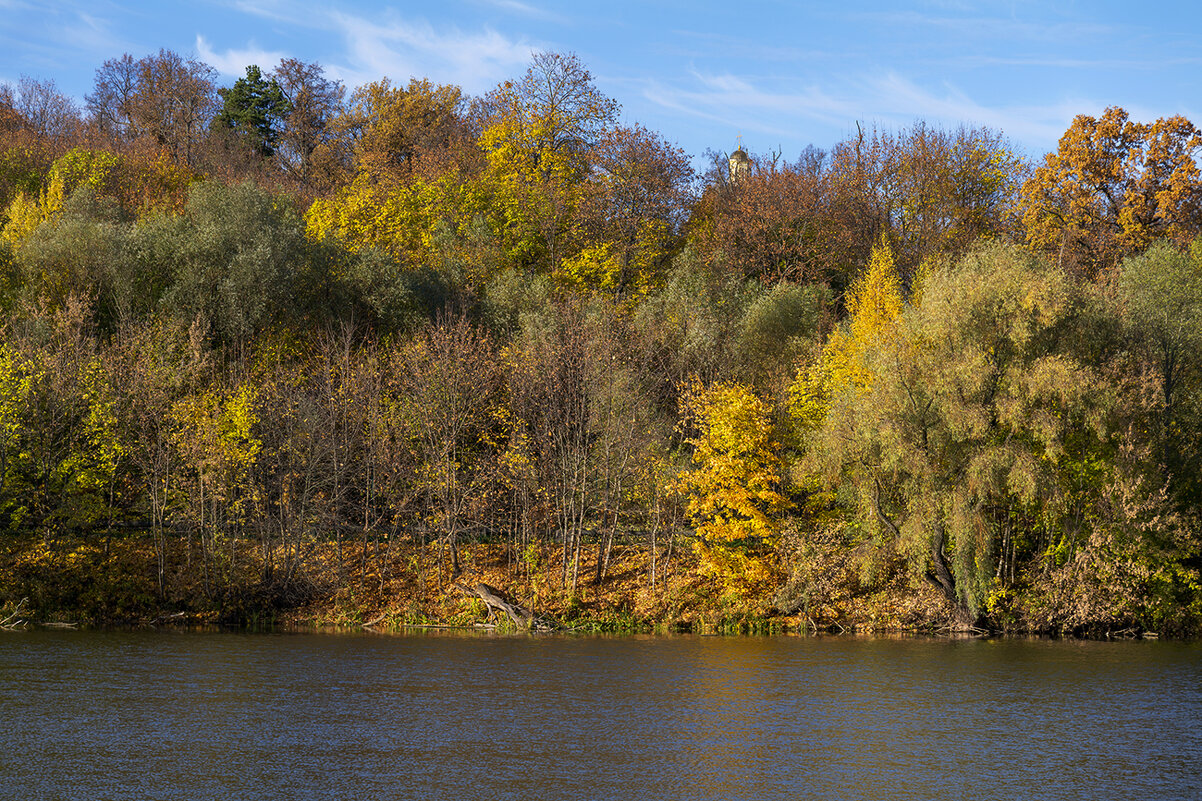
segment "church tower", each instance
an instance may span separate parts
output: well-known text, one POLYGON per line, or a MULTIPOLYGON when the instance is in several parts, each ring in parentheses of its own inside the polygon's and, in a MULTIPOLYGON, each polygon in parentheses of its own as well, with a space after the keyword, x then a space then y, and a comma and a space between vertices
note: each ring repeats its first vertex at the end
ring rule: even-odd
POLYGON ((736 183, 744 177, 750 174, 751 166, 751 159, 741 145, 741 137, 740 135, 738 146, 734 152, 730 154, 728 161, 729 167, 729 175, 732 183, 736 183))

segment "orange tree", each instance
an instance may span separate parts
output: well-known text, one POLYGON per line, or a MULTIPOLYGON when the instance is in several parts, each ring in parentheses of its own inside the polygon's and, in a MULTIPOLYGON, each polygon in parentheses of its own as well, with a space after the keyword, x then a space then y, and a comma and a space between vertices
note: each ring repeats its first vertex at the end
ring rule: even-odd
POLYGON ((1202 146, 1202 133, 1184 116, 1165 117, 1148 124, 1131 121, 1125 109, 1111 106, 1100 118, 1079 114, 1060 140, 1057 151, 1049 154, 1022 188, 1020 206, 1028 241, 1064 265, 1090 273, 1141 251, 1158 237, 1187 241, 1202 231, 1202 177, 1195 159, 1202 146))

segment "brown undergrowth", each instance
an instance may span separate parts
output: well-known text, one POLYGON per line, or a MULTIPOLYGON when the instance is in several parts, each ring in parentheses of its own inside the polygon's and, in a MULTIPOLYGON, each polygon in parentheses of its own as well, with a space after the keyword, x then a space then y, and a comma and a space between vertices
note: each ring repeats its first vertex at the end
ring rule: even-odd
MULTIPOLYGON (((562 548, 535 541, 522 550, 506 542, 469 543, 460 547, 460 573, 452 575, 448 550, 435 543, 379 540, 314 541, 267 555, 252 541, 232 541, 205 553, 196 540, 170 539, 160 553, 150 536, 48 540, 33 536, 0 538, 0 612, 25 602, 23 618, 35 622, 70 622, 88 625, 220 624, 314 628, 367 626, 384 630, 416 626, 513 629, 511 621, 490 611, 469 589, 483 582, 503 597, 567 631, 624 632, 667 630, 750 632, 797 631, 845 633, 945 630, 953 614, 938 591, 905 571, 896 557, 883 559, 867 574, 865 555, 837 537, 794 541, 780 557, 793 567, 773 588, 755 596, 735 596, 716 579, 702 575, 692 550, 680 542, 657 553, 655 584, 645 543, 616 542, 603 578, 597 581, 596 548, 581 548, 578 564, 570 556, 566 572, 562 548)), ((1019 619, 1005 625, 1007 631, 1032 631, 1019 619)))

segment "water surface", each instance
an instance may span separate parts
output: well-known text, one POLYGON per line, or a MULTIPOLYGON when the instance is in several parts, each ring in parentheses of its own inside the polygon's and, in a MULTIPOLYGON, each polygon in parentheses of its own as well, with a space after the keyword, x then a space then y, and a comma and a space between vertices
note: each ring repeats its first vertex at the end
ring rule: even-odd
POLYGON ((1202 799, 1202 646, 1196 643, 824 638, 563 638, 37 631, 0 636, 0 798, 63 799, 772 799, 1202 799))

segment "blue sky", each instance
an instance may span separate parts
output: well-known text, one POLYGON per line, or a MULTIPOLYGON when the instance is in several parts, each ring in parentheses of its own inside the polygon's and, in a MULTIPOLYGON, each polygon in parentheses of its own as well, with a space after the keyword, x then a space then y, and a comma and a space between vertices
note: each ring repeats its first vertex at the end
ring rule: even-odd
POLYGON ((916 2, 806 2, 672 0, 667 2, 510 0, 442 0, 435 2, 312 2, 308 0, 217 0, 112 2, 108 0, 0 0, 0 82, 15 82, 21 74, 54 79, 60 90, 82 101, 101 62, 128 52, 137 58, 163 47, 203 59, 229 84, 253 62, 268 70, 284 55, 318 62, 350 88, 386 76, 403 83, 412 75, 459 85, 474 95, 524 71, 532 50, 574 51, 592 72, 599 87, 622 104, 625 119, 643 123, 698 157, 705 149, 732 150, 737 136, 756 153, 779 150, 791 161, 809 143, 825 148, 855 132, 856 122, 897 129, 920 119, 946 128, 965 123, 998 129, 1030 157, 1049 151, 1076 113, 1099 114, 1107 105, 1123 105, 1139 121, 1180 113, 1202 125, 1202 13, 1193 2, 974 2, 963 0, 916 2))

